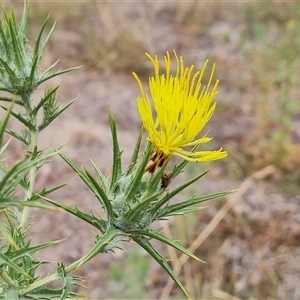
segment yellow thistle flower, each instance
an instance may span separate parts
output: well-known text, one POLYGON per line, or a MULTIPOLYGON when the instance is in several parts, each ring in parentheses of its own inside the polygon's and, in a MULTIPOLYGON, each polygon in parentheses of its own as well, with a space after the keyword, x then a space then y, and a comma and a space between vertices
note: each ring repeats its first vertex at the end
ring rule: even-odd
POLYGON ((215 65, 213 67, 207 86, 202 86, 202 80, 204 72, 208 62, 206 61, 201 71, 198 71, 191 75, 195 66, 185 67, 182 56, 178 57, 175 51, 174 52, 177 63, 177 67, 175 76, 171 74, 171 59, 169 53, 164 57, 166 68, 165 74, 160 74, 160 65, 157 56, 153 57, 147 53, 146 54, 153 64, 155 71, 155 75, 149 78, 149 84, 151 96, 156 114, 156 119, 154 120, 150 101, 148 95, 145 94, 142 84, 138 76, 134 72, 133 74, 137 81, 141 92, 141 96, 137 98, 138 109, 144 127, 149 134, 148 140, 154 145, 156 159, 162 162, 168 157, 173 154, 192 162, 200 162, 211 161, 221 159, 227 156, 227 152, 220 149, 216 151, 203 151, 193 152, 182 149, 185 147, 200 145, 212 139, 206 136, 197 139, 197 136, 209 120, 215 110, 216 104, 212 102, 217 93, 218 79, 210 91, 210 86, 212 81, 215 65))

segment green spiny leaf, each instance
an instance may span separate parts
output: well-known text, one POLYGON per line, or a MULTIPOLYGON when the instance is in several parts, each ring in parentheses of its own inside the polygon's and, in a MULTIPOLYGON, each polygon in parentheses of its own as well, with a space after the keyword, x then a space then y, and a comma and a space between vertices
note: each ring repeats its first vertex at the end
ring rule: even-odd
POLYGON ((142 137, 143 132, 143 128, 141 128, 137 141, 137 142, 134 149, 130 162, 125 173, 125 176, 129 175, 133 170, 135 166, 137 161, 140 148, 142 137))
MULTIPOLYGON (((23 106, 23 103, 21 101, 13 99, 14 98, 8 97, 0 96, 0 101, 8 102, 10 103, 14 102, 14 103, 19 105, 22 106, 23 106)), ((3 91, 11 93, 12 92, 11 89, 8 89, 4 87, 0 87, 0 91, 3 91)))
POLYGON ((154 173, 147 188, 147 193, 154 193, 157 191, 158 187, 160 188, 162 177, 162 176, 164 173, 166 167, 170 159, 169 157, 164 163, 164 164, 158 171, 154 173))
POLYGON ((10 107, 7 109, 5 114, 0 122, 0 146, 1 148, 2 144, 3 135, 5 131, 9 118, 11 112, 14 104, 13 102, 10 107))
POLYGON ((54 94, 55 94, 59 87, 59 85, 55 87, 50 89, 51 90, 47 90, 44 97, 39 101, 38 105, 34 108, 33 113, 34 114, 36 115, 40 108, 43 107, 44 103, 48 101, 53 95, 54 94))
POLYGON ((220 197, 222 197, 232 193, 235 192, 234 190, 232 191, 228 191, 211 194, 205 196, 194 198, 172 205, 167 206, 166 208, 158 212, 157 217, 159 219, 167 217, 171 215, 172 215, 178 211, 186 208, 199 203, 203 202, 220 197))
POLYGON ((29 11, 29 7, 26 3, 25 1, 24 3, 24 7, 21 20, 20 24, 20 28, 24 36, 25 37, 27 33, 28 19, 29 11))
POLYGON ((19 29, 18 31, 17 25, 18 27, 14 14, 12 10, 11 15, 11 17, 10 18, 6 18, 6 21, 8 25, 10 31, 10 35, 13 49, 13 53, 15 58, 15 61, 17 65, 20 69, 24 68, 24 64, 22 55, 24 51, 23 52, 23 47, 22 42, 23 42, 20 38, 19 29))
POLYGON ((91 182, 88 177, 82 169, 78 167, 69 159, 64 155, 57 150, 57 152, 60 156, 74 171, 79 177, 89 188, 93 193, 96 193, 95 188, 91 183, 91 182))
POLYGON ((4 225, 0 219, 0 231, 3 237, 5 237, 12 247, 17 248, 18 248, 18 247, 9 231, 4 225))
POLYGON ((147 239, 139 236, 133 236, 132 239, 149 253, 160 265, 174 281, 184 294, 185 296, 189 298, 189 296, 187 292, 182 284, 178 278, 168 264, 166 259, 158 252, 152 246, 147 239))
MULTIPOLYGON (((34 125, 29 121, 22 117, 20 113, 16 114, 16 113, 12 111, 9 113, 13 116, 28 128, 32 131, 36 130, 35 129, 34 125)), ((0 107, 6 111, 8 110, 7 108, 1 105, 0 106, 0 107)))
POLYGON ((130 233, 141 235, 150 237, 155 239, 176 249, 190 257, 198 261, 204 262, 201 260, 188 250, 186 249, 175 241, 161 234, 156 231, 152 230, 135 230, 132 232, 130 233))
POLYGON ((131 183, 126 190, 124 198, 127 199, 131 199, 139 188, 140 186, 141 180, 145 172, 145 168, 149 160, 150 156, 152 152, 152 147, 150 143, 147 143, 146 147, 143 154, 141 163, 137 170, 136 174, 135 174, 134 178, 131 183))
POLYGON ((22 142, 23 144, 28 146, 28 140, 27 140, 19 134, 6 128, 5 131, 7 133, 13 137, 14 137, 22 142))
POLYGON ((98 183, 88 171, 86 170, 85 172, 95 189, 96 193, 98 199, 101 200, 102 205, 104 205, 107 216, 108 221, 110 221, 114 216, 114 212, 112 206, 112 205, 105 192, 98 183))
POLYGON ((94 169, 98 175, 101 181, 105 188, 105 191, 108 191, 109 189, 110 184, 107 178, 96 165, 90 158, 90 160, 94 169))
MULTIPOLYGON (((0 65, 2 65, 2 67, 3 67, 10 78, 10 80, 13 84, 14 85, 18 82, 18 78, 16 77, 14 72, 6 62, 0 57, 0 65)), ((13 94, 13 92, 17 93, 17 91, 11 91, 13 94)))
POLYGON ((38 203, 25 201, 17 201, 13 199, 7 198, 2 198, 1 196, 0 203, 0 208, 3 209, 9 207, 32 207, 44 209, 53 210, 53 207, 38 203))
POLYGON ((63 204, 47 198, 45 198, 46 201, 56 206, 61 208, 70 213, 81 219, 95 227, 99 229, 102 233, 105 232, 107 225, 106 221, 99 219, 98 219, 91 215, 85 213, 79 210, 75 207, 76 208, 72 208, 63 204))
MULTIPOLYGON (((42 51, 40 54, 39 49, 42 35, 44 31, 44 30, 49 18, 49 15, 45 20, 40 30, 36 40, 35 43, 35 47, 33 53, 33 61, 30 74, 30 79, 32 83, 34 80, 34 76, 37 69, 37 67, 41 59, 43 53, 42 51)), ((50 32, 52 32, 51 30, 50 32)))
POLYGON ((57 111, 50 116, 39 126, 39 131, 41 131, 45 128, 53 121, 63 112, 70 106, 74 103, 75 100, 72 100, 72 101, 62 108, 61 110, 57 111))
POLYGON ((157 203, 154 207, 153 210, 153 212, 157 211, 163 206, 171 199, 180 192, 196 181, 202 177, 210 171, 210 169, 197 176, 180 186, 174 190, 168 193, 160 200, 157 203))
POLYGON ((29 274, 28 274, 20 267, 15 263, 8 257, 4 254, 5 253, 0 252, 0 266, 8 265, 6 266, 8 266, 17 272, 24 275, 25 277, 30 278, 29 274))
POLYGON ((136 220, 145 210, 145 209, 150 207, 151 202, 155 201, 160 194, 162 192, 158 192, 155 194, 149 195, 148 198, 144 199, 141 199, 140 203, 137 203, 136 206, 133 207, 129 210, 122 216, 123 224, 125 224, 125 226, 127 226, 136 220))
POLYGON ((45 197, 51 193, 67 185, 66 183, 59 185, 47 190, 45 187, 42 191, 41 191, 37 193, 36 193, 29 199, 28 200, 28 201, 33 202, 37 200, 42 197, 45 197))
POLYGON ((122 152, 120 151, 118 141, 116 128, 116 124, 115 117, 114 119, 110 112, 109 115, 109 120, 111 131, 113 143, 113 160, 112 175, 110 188, 111 192, 113 190, 122 171, 121 168, 121 156, 122 152))
MULTIPOLYGON (((80 66, 76 67, 75 67, 67 69, 60 71, 57 72, 46 77, 42 76, 42 79, 36 84, 39 85, 43 83, 43 82, 47 81, 52 78, 56 77, 65 73, 67 73, 80 68, 82 67, 80 66)), ((44 71, 43 76, 45 73, 44 71)), ((53 66, 52 64, 51 68, 53 66)), ((48 71, 50 69, 49 67, 48 71)))

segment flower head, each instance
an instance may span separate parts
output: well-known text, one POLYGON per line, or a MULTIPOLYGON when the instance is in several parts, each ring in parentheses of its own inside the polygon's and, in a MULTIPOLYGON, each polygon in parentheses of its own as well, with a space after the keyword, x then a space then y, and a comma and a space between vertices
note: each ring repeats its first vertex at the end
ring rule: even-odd
POLYGON ((145 93, 141 82, 137 75, 133 73, 140 87, 141 95, 137 99, 138 108, 143 124, 149 135, 148 139, 154 146, 156 157, 159 157, 161 161, 173 154, 192 162, 201 162, 221 159, 227 156, 227 152, 220 149, 216 151, 202 151, 192 152, 183 148, 193 146, 198 146, 211 140, 210 138, 205 135, 201 138, 196 138, 211 117, 217 104, 213 100, 217 93, 218 79, 210 89, 215 66, 214 64, 207 86, 202 86, 203 75, 208 62, 206 61, 201 71, 193 72, 195 66, 185 67, 182 56, 178 57, 174 50, 177 66, 175 75, 171 75, 171 59, 168 51, 164 59, 166 68, 165 73, 160 73, 160 64, 157 56, 153 57, 146 53, 147 56, 154 65, 155 75, 149 78, 149 84, 151 99, 145 93), (152 100, 155 112, 155 118, 153 115, 151 102, 152 100))

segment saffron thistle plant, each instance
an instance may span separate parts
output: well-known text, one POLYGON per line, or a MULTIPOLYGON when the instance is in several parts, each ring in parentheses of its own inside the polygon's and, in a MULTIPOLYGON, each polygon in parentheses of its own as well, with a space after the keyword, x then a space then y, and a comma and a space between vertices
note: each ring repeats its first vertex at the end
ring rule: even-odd
POLYGON ((214 67, 207 85, 203 86, 202 82, 207 62, 201 70, 193 73, 194 66, 185 67, 183 59, 174 53, 177 67, 174 76, 171 71, 171 58, 168 52, 165 58, 166 72, 161 74, 158 58, 147 55, 154 65, 154 76, 149 78, 151 98, 145 94, 143 86, 138 76, 134 73, 142 94, 136 100, 144 129, 148 132, 148 141, 141 154, 140 150, 143 137, 143 128, 140 132, 129 164, 124 170, 121 162, 122 152, 119 148, 115 118, 109 112, 109 120, 113 145, 113 163, 111 176, 107 179, 93 161, 90 162, 97 176, 93 176, 86 168, 79 168, 57 148, 55 152, 71 167, 93 194, 104 212, 100 215, 88 214, 75 207, 69 207, 60 202, 48 198, 49 193, 65 185, 35 191, 35 177, 40 168, 51 159, 54 152, 46 153, 37 145, 38 134, 69 106, 59 110, 56 98, 57 87, 45 91, 45 94, 35 106, 32 100, 32 94, 41 83, 72 69, 49 74, 54 64, 44 72, 40 71, 39 64, 53 27, 41 46, 41 38, 46 22, 45 22, 37 38, 32 52, 28 46, 27 31, 28 7, 25 6, 21 23, 17 23, 12 12, 9 16, 4 9, 5 23, 0 25, 0 70, 1 90, 10 93, 10 97, 0 96, 0 100, 11 103, 9 108, 1 106, 6 112, 0 124, 0 156, 4 153, 7 145, 2 145, 2 138, 5 131, 25 145, 26 149, 21 160, 9 168, 5 167, 0 159, 0 209, 4 217, 0 224, 2 236, 0 259, 0 299, 66 299, 81 296, 72 291, 72 286, 80 284, 79 278, 70 273, 89 261, 95 256, 121 247, 120 241, 133 241, 147 251, 162 267, 188 298, 188 293, 170 266, 167 259, 152 245, 151 240, 158 240, 199 261, 200 259, 169 237, 163 235, 160 230, 152 229, 152 224, 157 221, 167 219, 171 216, 181 215, 197 211, 199 203, 231 193, 223 192, 202 196, 195 196, 179 203, 172 201, 174 197, 205 175, 207 171, 170 190, 168 185, 181 173, 188 162, 214 161, 226 157, 227 153, 221 149, 213 151, 200 151, 199 147, 212 139, 204 135, 197 137, 214 112, 216 104, 212 101, 217 93, 218 80, 212 86, 214 67), (56 242, 50 242, 32 246, 26 232, 29 226, 30 206, 46 209, 50 207, 37 202, 41 198, 55 206, 61 208, 97 228, 94 246, 82 257, 68 266, 58 263, 56 272, 43 278, 36 275, 36 271, 43 262, 34 258, 35 253, 43 248, 53 246, 56 242), (9 115, 15 118, 23 125, 22 131, 18 132, 7 129, 9 115), (51 289, 46 285, 55 280, 61 280, 63 286, 59 289, 51 289), (177 154, 182 160, 177 164, 170 168, 170 157, 177 154), (21 200, 16 192, 17 188, 24 191, 24 196, 21 200), (168 175, 165 171, 167 164, 171 170, 168 175), (151 102, 153 102, 155 114, 153 112, 151 102), (22 114, 15 106, 23 110, 22 114))

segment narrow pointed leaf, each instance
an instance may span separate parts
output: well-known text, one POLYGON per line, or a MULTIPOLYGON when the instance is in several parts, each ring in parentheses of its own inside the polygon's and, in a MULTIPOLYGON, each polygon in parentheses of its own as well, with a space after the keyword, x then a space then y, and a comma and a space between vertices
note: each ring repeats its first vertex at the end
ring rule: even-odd
POLYGON ((24 36, 28 35, 27 34, 28 19, 29 11, 29 6, 25 3, 27 2, 24 2, 24 6, 22 15, 20 24, 20 28, 24 36))
POLYGON ((33 58, 34 58, 31 69, 30 76, 31 81, 32 83, 34 79, 34 75, 37 69, 37 67, 39 63, 42 56, 42 51, 40 54, 39 52, 40 44, 42 35, 44 31, 46 25, 49 19, 49 16, 47 16, 40 30, 35 42, 35 45, 33 53, 33 58))
POLYGON ((16 175, 17 170, 21 169, 21 168, 25 166, 24 161, 20 161, 16 163, 15 163, 10 170, 6 173, 5 174, 2 178, 0 182, 0 191, 3 192, 2 190, 7 181, 12 177, 15 177, 16 175))
POLYGON ((105 232, 106 225, 106 221, 99 219, 98 219, 91 215, 85 213, 76 208, 72 208, 63 204, 47 198, 45 198, 46 201, 66 211, 83 220, 88 223, 97 228, 102 232, 105 232))
POLYGON ((182 202, 172 205, 167 206, 166 208, 160 211, 157 215, 158 218, 160 219, 171 215, 181 210, 196 204, 203 202, 220 197, 222 197, 232 193, 235 192, 234 190, 232 191, 228 191, 211 194, 204 196, 190 199, 186 201, 182 202))
POLYGON ((99 196, 97 197, 102 199, 103 206, 104 205, 107 216, 108 221, 110 221, 113 217, 113 210, 112 205, 106 194, 99 184, 98 183, 89 172, 85 171, 85 172, 89 179, 92 183, 96 190, 98 195, 99 196))
POLYGON ((210 169, 197 176, 180 186, 174 190, 170 192, 160 200, 157 203, 153 209, 153 211, 156 211, 163 206, 171 199, 180 192, 199 179, 209 172, 210 169))
POLYGON ((5 61, 0 57, 0 66, 1 64, 9 76, 10 77, 10 81, 14 84, 16 84, 18 80, 13 71, 5 61))
POLYGON ((18 246, 15 242, 9 231, 4 225, 0 219, 0 231, 3 237, 6 238, 6 239, 12 247, 17 248, 18 248, 18 246))
POLYGON ((13 48, 14 51, 13 51, 15 59, 15 61, 19 68, 23 68, 24 66, 23 60, 21 54, 23 49, 19 48, 23 46, 20 44, 20 40, 18 40, 20 37, 18 31, 19 30, 15 27, 17 26, 15 18, 13 11, 11 14, 11 18, 9 18, 6 20, 10 31, 11 41, 13 48))
POLYGON ((59 60, 60 59, 57 60, 51 65, 42 73, 41 78, 42 78, 47 74, 58 64, 59 60))
POLYGON ((87 186, 93 193, 95 193, 95 189, 91 182, 83 170, 75 165, 73 162, 64 155, 57 150, 57 152, 60 156, 74 171, 79 177, 87 186))
POLYGON ((24 247, 24 248, 12 251, 8 257, 10 260, 14 261, 19 259, 25 256, 31 256, 39 250, 50 247, 57 244, 61 242, 61 240, 57 241, 51 241, 33 246, 28 247, 24 247))
POLYGON ((15 207, 32 207, 44 209, 53 210, 53 207, 38 203, 34 202, 22 201, 17 201, 13 199, 7 198, 1 198, 0 203, 0 208, 15 207))
POLYGON ((145 168, 149 160, 150 156, 152 152, 152 148, 150 143, 148 143, 145 150, 144 151, 142 158, 141 164, 140 164, 134 177, 134 178, 131 183, 128 187, 125 193, 125 199, 131 199, 134 195, 140 186, 141 180, 145 172, 145 168))
MULTIPOLYGON (((13 99, 13 98, 8 97, 0 96, 0 101, 8 102, 10 103, 14 102, 15 104, 19 104, 17 105, 23 106, 23 103, 21 101, 13 99)), ((4 87, 0 87, 0 91, 4 91, 7 92, 12 93, 14 92, 10 89, 4 87)))
POLYGON ((72 71, 78 69, 82 67, 80 66, 76 67, 75 67, 67 69, 60 71, 57 72, 46 77, 44 77, 36 84, 38 85, 42 84, 44 82, 49 80, 50 79, 58 76, 72 71))
POLYGON ((72 100, 71 102, 67 104, 67 105, 57 112, 53 114, 51 118, 47 119, 47 121, 43 122, 39 127, 39 131, 41 131, 45 128, 53 121, 63 112, 70 106, 74 103, 75 100, 72 100))
POLYGON ((124 224, 128 224, 132 223, 135 219, 139 217, 144 210, 148 207, 150 207, 151 202, 157 199, 157 198, 160 194, 160 192, 158 192, 158 193, 150 195, 148 195, 148 198, 144 199, 134 207, 127 212, 123 215, 124 224))
POLYGON ((173 216, 186 215, 192 212, 195 212, 203 209, 207 207, 186 207, 188 208, 184 208, 180 210, 175 211, 168 215, 168 217, 173 216))
POLYGON ((135 166, 137 161, 140 148, 143 132, 143 128, 141 128, 134 151, 133 152, 130 162, 125 173, 126 176, 130 174, 133 170, 135 166))
POLYGON ((114 188, 121 173, 121 150, 120 152, 118 141, 116 127, 116 122, 114 117, 109 112, 109 122, 112 136, 113 144, 113 162, 112 173, 110 189, 112 191, 114 188))
MULTIPOLYGON (((55 28, 56 24, 55 21, 54 23, 47 35, 42 45, 40 52, 40 56, 42 56, 48 43, 53 32, 55 28)), ((48 15, 45 21, 46 24, 47 22, 49 18, 49 17, 48 15)))
POLYGON ((28 146, 28 141, 22 137, 22 136, 15 132, 8 129, 4 129, 6 130, 4 131, 13 137, 21 141, 23 144, 28 146))
POLYGON ((36 193, 29 199, 28 200, 28 201, 33 202, 37 200, 42 197, 45 197, 51 193, 67 185, 67 183, 66 183, 59 185, 49 189, 48 190, 45 188, 41 191, 37 193, 36 193))
POLYGON ((152 230, 136 230, 132 233, 135 234, 137 234, 147 236, 155 239, 174 248, 192 258, 200 262, 204 262, 201 260, 188 250, 175 241, 161 234, 156 231, 152 230))
POLYGON ((105 191, 108 191, 109 190, 109 186, 110 184, 107 178, 96 165, 90 158, 90 161, 93 167, 100 179, 105 188, 105 191))
POLYGON ((108 246, 119 236, 128 236, 118 229, 111 227, 109 227, 104 234, 100 237, 98 237, 97 241, 91 250, 84 256, 82 258, 66 268, 66 272, 69 272, 70 269, 78 268, 90 260, 95 256, 100 253, 103 253, 109 251, 107 250, 111 250, 111 246, 108 246))
POLYGON ((0 122, 0 146, 1 148, 2 144, 3 135, 5 131, 9 118, 11 112, 14 104, 12 103, 10 107, 6 110, 5 114, 0 122))
MULTIPOLYGON (((36 129, 35 128, 32 124, 32 123, 23 118, 20 113, 17 114, 12 111, 11 110, 10 114, 22 123, 28 128, 32 131, 36 129)), ((1 105, 0 106, 1 108, 6 111, 8 110, 7 108, 1 105)))
POLYGON ((149 253, 160 265, 167 273, 173 280, 181 290, 184 294, 185 296, 189 298, 189 296, 187 292, 182 284, 178 278, 168 264, 166 260, 163 256, 161 256, 159 252, 157 252, 149 242, 149 241, 144 238, 138 237, 132 237, 132 239, 149 253))
POLYGON ((149 192, 152 193, 156 192, 159 187, 160 189, 162 177, 164 173, 166 167, 170 159, 168 158, 164 163, 162 167, 160 168, 158 172, 154 173, 154 175, 152 177, 148 187, 149 192))
POLYGON ((30 278, 32 277, 29 275, 21 268, 16 264, 9 259, 4 253, 0 252, 0 266, 6 265, 15 270, 15 271, 20 273, 24 275, 25 277, 30 278))
POLYGON ((39 102, 37 106, 34 108, 33 113, 36 114, 37 114, 37 113, 42 106, 43 106, 45 102, 47 102, 52 95, 55 94, 59 87, 59 85, 51 89, 51 91, 44 96, 39 102))
POLYGON ((3 57, 7 57, 7 55, 9 51, 10 47, 8 41, 8 40, 5 33, 3 29, 5 28, 1 21, 0 22, 0 35, 1 41, 4 46, 5 47, 1 50, 5 53, 3 53, 3 57), (6 51, 3 51, 4 50, 6 51))

